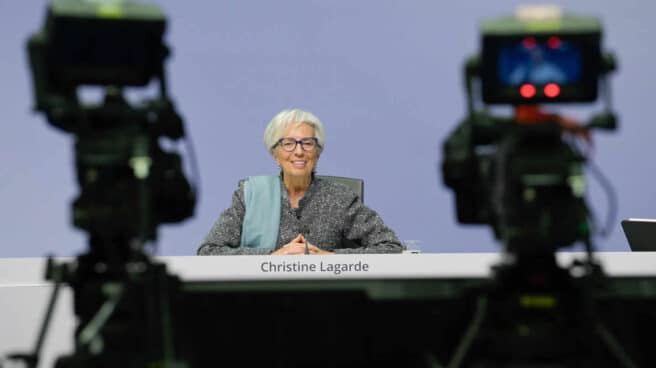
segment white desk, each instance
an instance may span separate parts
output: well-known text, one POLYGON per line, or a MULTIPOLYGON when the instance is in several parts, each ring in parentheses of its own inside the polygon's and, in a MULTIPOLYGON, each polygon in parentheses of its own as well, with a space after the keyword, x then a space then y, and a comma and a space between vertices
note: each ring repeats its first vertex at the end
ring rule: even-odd
MULTIPOLYGON (((490 266, 500 261, 498 254, 477 253, 473 254, 424 254, 309 256, 286 256, 280 257, 260 256, 184 257, 162 257, 158 259, 167 265, 169 272, 186 281, 223 280, 347 279, 462 278, 478 278, 490 276, 490 266), (349 266, 352 271, 338 272, 334 270, 349 266)), ((44 280, 45 258, 10 258, 0 260, 0 355, 4 356, 10 352, 26 352, 33 348, 52 285, 44 280)), ((64 287, 61 292, 45 342, 41 367, 51 367, 55 358, 72 350, 73 342, 74 318, 72 308, 72 294, 70 288, 64 287)), ((656 276, 656 253, 598 253, 598 258, 610 276, 656 276)), ((562 253, 557 256, 561 264, 570 264, 572 257, 582 257, 575 253, 562 253)))
MULTIPOLYGON (((158 260, 165 263, 169 271, 184 280, 192 281, 207 280, 249 280, 294 279, 389 278, 434 278, 457 277, 487 277, 490 273, 490 266, 500 261, 501 257, 494 253, 448 253, 442 254, 348 255, 318 256, 229 256, 199 257, 195 256, 159 257, 158 260), (348 271, 337 274, 334 270, 337 265, 351 265, 354 269, 357 264, 366 265, 366 269, 348 271)), ((0 287, 33 286, 42 286, 49 284, 44 280, 45 266, 45 258, 0 258, 0 287)), ((606 272, 612 276, 656 276, 656 252, 627 253, 623 252, 596 253, 597 258, 602 263, 606 272)), ((563 266, 571 263, 572 259, 584 257, 581 253, 558 253, 558 260, 563 266)))

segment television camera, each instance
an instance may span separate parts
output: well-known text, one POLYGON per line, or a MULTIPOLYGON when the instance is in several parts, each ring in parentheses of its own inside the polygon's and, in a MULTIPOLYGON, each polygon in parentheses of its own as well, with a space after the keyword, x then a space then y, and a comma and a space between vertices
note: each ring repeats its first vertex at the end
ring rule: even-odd
POLYGON ((168 94, 164 63, 170 52, 163 41, 167 19, 157 5, 134 1, 109 1, 52 0, 48 5, 43 28, 29 38, 27 46, 34 87, 35 109, 44 114, 51 125, 75 136, 75 165, 81 193, 72 203, 73 225, 89 234, 89 248, 73 262, 58 264, 52 258, 48 260, 46 277, 56 284, 34 353, 17 356, 32 366, 37 366, 40 349, 60 284, 67 283, 73 290, 77 321, 75 354, 58 360, 57 367, 120 365, 143 366, 155 361, 168 365, 175 360, 170 328, 172 299, 176 297, 178 279, 167 274, 164 266, 151 260, 148 246, 157 238, 157 225, 183 221, 193 215, 197 196, 196 187, 186 178, 180 153, 162 148, 160 140, 176 141, 185 137, 183 121, 168 94), (85 101, 83 87, 100 88, 104 95, 100 103, 85 101), (129 102, 128 88, 138 92, 155 92, 155 96, 136 103, 129 102))
POLYGON ((73 204, 73 225, 90 233, 91 253, 103 260, 127 261, 133 249, 139 252, 146 241, 156 240, 156 228, 158 224, 182 221, 193 214, 196 193, 184 175, 180 154, 160 149, 159 137, 176 140, 184 137, 183 122, 168 95, 163 63, 169 52, 162 42, 166 22, 164 16, 156 6, 135 2, 111 3, 56 0, 49 5, 44 28, 29 39, 28 50, 34 85, 36 110, 44 113, 51 125, 75 136, 75 160, 81 193, 73 204), (158 81, 158 96, 137 105, 129 104, 122 91, 126 87, 146 87, 153 80, 158 81), (104 86, 104 100, 99 104, 88 104, 80 100, 82 86, 104 86))
POLYGON ((443 160, 441 168, 444 184, 455 192, 457 221, 464 224, 488 224, 492 227, 496 238, 503 243, 508 252, 518 256, 548 254, 579 241, 590 244, 591 229, 585 196, 584 166, 587 160, 573 142, 578 138, 588 139, 591 129, 615 130, 617 122, 610 105, 610 86, 605 80, 615 68, 615 59, 611 53, 601 53, 602 27, 595 17, 566 14, 557 14, 550 17, 511 16, 485 20, 481 26, 481 53, 466 61, 464 75, 468 114, 443 143, 443 160), (604 96, 605 109, 584 125, 538 108, 537 103, 594 102, 600 93, 604 96), (514 117, 494 116, 475 99, 478 91, 484 104, 514 106, 514 117))
POLYGON ((488 286, 472 291, 472 305, 478 304, 472 324, 473 332, 461 341, 468 351, 464 366, 604 366, 635 366, 631 356, 605 325, 600 316, 601 303, 594 297, 604 290, 606 278, 593 253, 591 212, 585 200, 586 189, 584 171, 588 159, 579 146, 588 143, 592 129, 611 131, 617 128, 617 118, 611 107, 608 77, 616 68, 615 56, 601 50, 602 28, 600 21, 595 17, 564 13, 554 6, 519 7, 515 15, 483 20, 480 29, 481 52, 466 61, 464 68, 467 115, 444 142, 441 169, 444 184, 454 191, 457 220, 463 224, 485 224, 492 227, 495 238, 503 244, 503 261, 493 267, 493 278, 488 286), (594 103, 601 96, 603 111, 583 123, 544 110, 537 104, 578 103, 594 103), (555 251, 582 242, 587 256, 567 267, 558 265, 555 251), (514 109, 512 116, 495 116, 488 108, 506 104, 514 109))

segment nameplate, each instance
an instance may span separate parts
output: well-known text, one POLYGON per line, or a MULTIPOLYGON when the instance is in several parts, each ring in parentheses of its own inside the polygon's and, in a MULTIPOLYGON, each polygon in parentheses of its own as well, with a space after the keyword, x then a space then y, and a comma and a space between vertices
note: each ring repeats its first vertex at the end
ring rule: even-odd
POLYGON ((492 263, 499 258, 495 255, 481 254, 477 257, 470 254, 442 254, 438 256, 425 254, 350 254, 342 255, 308 256, 304 255, 292 256, 219 256, 191 257, 162 257, 170 271, 185 280, 245 280, 284 279, 385 278, 422 278, 445 277, 488 277, 492 263))
MULTIPOLYGON (((166 263, 170 272, 179 276, 184 280, 254 280, 277 279, 398 279, 421 278, 475 278, 490 277, 492 273, 492 266, 499 264, 502 259, 501 254, 491 253, 455 253, 425 254, 362 254, 309 256, 305 255, 291 256, 223 256, 183 257, 162 257, 161 260, 166 263)), ((595 255, 607 274, 617 276, 656 276, 656 252, 643 252, 641 253, 599 253, 595 255)), ((585 255, 577 252, 564 252, 556 255, 561 266, 568 266, 575 260, 585 259, 585 255)))

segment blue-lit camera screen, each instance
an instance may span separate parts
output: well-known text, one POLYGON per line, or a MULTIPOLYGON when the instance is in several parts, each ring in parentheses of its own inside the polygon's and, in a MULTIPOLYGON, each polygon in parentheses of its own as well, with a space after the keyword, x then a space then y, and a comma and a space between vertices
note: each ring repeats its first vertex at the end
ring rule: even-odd
POLYGON ((560 85, 568 85, 575 84, 581 81, 583 64, 581 50, 574 44, 564 41, 557 37, 551 37, 543 41, 537 41, 533 37, 524 38, 520 43, 510 46, 503 46, 498 49, 498 61, 497 68, 500 85, 513 86, 518 86, 528 83, 535 85, 545 85, 549 83, 556 83, 560 85))

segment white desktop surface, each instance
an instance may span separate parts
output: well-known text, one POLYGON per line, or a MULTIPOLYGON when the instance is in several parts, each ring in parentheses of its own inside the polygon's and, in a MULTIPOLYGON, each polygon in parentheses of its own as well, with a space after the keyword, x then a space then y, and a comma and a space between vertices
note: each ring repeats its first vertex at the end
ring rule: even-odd
MULTIPOLYGON (((317 279, 352 279, 357 278, 378 279, 431 278, 477 278, 490 276, 490 266, 499 262, 501 258, 498 254, 484 253, 453 253, 447 254, 348 255, 318 256, 269 256, 157 257, 160 261, 166 264, 169 272, 186 281, 317 279), (329 269, 331 264, 367 264, 367 270, 354 271, 336 274, 329 269), (281 270, 275 273, 270 270, 269 262, 278 265, 285 263, 307 271, 281 270)), ((35 343, 52 285, 44 279, 46 260, 42 258, 0 258, 0 349, 0 357, 16 352, 29 352, 35 343)), ((56 357, 72 351, 75 322, 73 314, 71 289, 63 286, 54 312, 50 328, 45 340, 40 367, 52 367, 56 357)), ((605 271, 612 276, 656 276, 656 252, 635 253, 599 253, 595 255, 602 264, 605 271)), ((570 264, 573 258, 583 258, 581 253, 558 253, 558 260, 563 265, 570 264)), ((61 259, 58 261, 71 261, 71 259, 61 259)))

